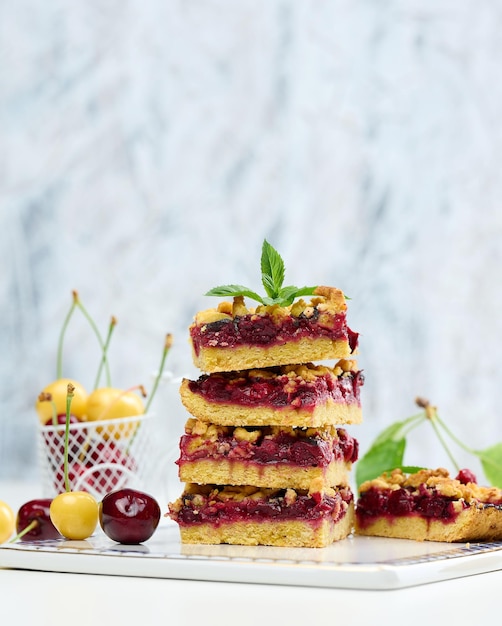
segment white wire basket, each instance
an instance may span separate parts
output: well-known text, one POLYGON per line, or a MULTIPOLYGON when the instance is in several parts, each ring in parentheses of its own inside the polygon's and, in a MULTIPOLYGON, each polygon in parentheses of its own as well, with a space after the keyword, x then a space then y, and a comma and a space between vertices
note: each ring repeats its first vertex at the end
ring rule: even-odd
MULTIPOLYGON (((68 463, 70 489, 86 491, 99 500, 110 491, 127 487, 148 491, 155 474, 156 455, 153 448, 155 439, 152 430, 155 426, 154 414, 150 414, 99 421, 71 423, 69 428, 68 463)), ((65 424, 53 426, 39 426, 38 449, 44 497, 52 497, 66 491, 64 463, 65 424)))

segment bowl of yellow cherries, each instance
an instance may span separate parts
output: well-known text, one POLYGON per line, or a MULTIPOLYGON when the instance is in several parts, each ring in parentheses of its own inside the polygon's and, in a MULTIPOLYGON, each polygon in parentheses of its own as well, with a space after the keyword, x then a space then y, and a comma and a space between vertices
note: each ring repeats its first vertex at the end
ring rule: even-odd
POLYGON ((172 343, 171 333, 166 335, 159 369, 150 394, 141 384, 124 390, 113 387, 110 382, 107 352, 117 320, 112 316, 107 336, 103 338, 81 301, 78 293, 74 290, 72 304, 59 336, 56 378, 41 391, 36 400, 35 406, 38 417, 38 450, 44 494, 47 498, 56 498, 61 495, 78 493, 87 494, 95 501, 100 501, 109 493, 126 488, 137 489, 148 488, 150 479, 155 472, 156 455, 152 451, 154 438, 155 420, 150 407, 163 371, 166 358, 172 343), (88 320, 101 346, 102 355, 93 389, 89 391, 78 381, 63 375, 62 359, 64 336, 71 316, 77 309, 81 311, 88 320), (103 377, 106 383, 100 384, 103 377))

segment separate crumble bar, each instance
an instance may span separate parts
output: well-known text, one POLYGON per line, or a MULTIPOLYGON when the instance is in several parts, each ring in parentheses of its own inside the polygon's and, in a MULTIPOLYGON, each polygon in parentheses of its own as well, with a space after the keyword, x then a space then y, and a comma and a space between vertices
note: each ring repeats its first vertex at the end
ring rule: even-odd
POLYGON ((365 379, 362 372, 358 370, 356 360, 341 359, 333 368, 309 363, 268 368, 216 373, 203 375, 196 381, 183 379, 180 390, 181 400, 186 409, 197 419, 215 424, 241 426, 282 425, 313 427, 328 425, 361 423, 362 417, 360 391, 365 379))
POLYGON ((356 352, 359 335, 348 328, 346 320, 346 301, 342 290, 330 287, 318 287, 310 303, 301 299, 286 307, 275 305, 263 305, 247 309, 242 296, 235 297, 232 302, 221 302, 218 307, 199 312, 189 328, 194 365, 206 373, 239 370, 344 358, 356 352))
POLYGON ((353 526, 353 495, 349 487, 334 489, 303 491, 291 489, 260 489, 248 486, 240 487, 189 484, 180 498, 169 505, 169 517, 179 524, 182 543, 253 545, 262 545, 302 547, 324 547, 349 535, 353 526))
POLYGON ((185 432, 180 441, 180 456, 177 461, 180 480, 185 483, 242 485, 249 484, 259 487, 309 489, 313 480, 322 479, 327 486, 348 485, 351 467, 358 457, 358 442, 343 429, 332 426, 323 428, 298 428, 273 426, 255 427, 236 427, 208 424, 192 418, 187 421, 185 432))
POLYGON ((356 530, 357 534, 409 539, 450 542, 502 540, 502 490, 495 487, 482 487, 473 482, 460 480, 462 472, 453 480, 446 469, 440 468, 435 470, 422 470, 408 475, 397 469, 361 485, 356 510, 356 530))

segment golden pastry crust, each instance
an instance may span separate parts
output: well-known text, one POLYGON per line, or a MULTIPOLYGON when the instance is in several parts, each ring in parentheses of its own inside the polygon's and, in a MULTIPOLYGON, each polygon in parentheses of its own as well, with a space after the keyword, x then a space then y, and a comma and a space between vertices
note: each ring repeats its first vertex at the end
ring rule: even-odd
POLYGON ((184 462, 179 469, 179 477, 181 481, 202 484, 253 485, 259 487, 304 489, 308 490, 312 482, 320 479, 328 486, 348 485, 350 471, 353 464, 340 461, 333 461, 325 467, 293 467, 289 465, 270 464, 261 467, 240 461, 223 459, 213 460, 205 459, 191 462, 184 462))
POLYGON ((335 340, 323 337, 317 338, 305 337, 293 342, 280 345, 264 346, 235 346, 230 349, 215 347, 202 347, 197 355, 192 348, 193 364, 205 373, 234 371, 257 368, 265 368, 279 365, 303 363, 309 361, 323 361, 349 357, 352 353, 349 343, 344 339, 335 340))

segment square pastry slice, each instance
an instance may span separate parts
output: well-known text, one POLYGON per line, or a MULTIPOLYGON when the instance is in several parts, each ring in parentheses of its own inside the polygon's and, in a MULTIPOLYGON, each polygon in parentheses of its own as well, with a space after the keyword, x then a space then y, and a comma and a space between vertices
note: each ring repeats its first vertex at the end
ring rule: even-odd
POLYGON ((456 479, 450 477, 447 470, 441 468, 434 470, 422 470, 408 475, 397 469, 362 484, 356 508, 356 533, 363 535, 446 542, 481 541, 502 540, 502 490, 494 487, 481 487, 469 479, 470 472, 463 470, 456 479))
POLYGON ((248 486, 240 487, 188 484, 180 498, 169 505, 169 517, 178 523, 182 543, 253 545, 266 545, 290 547, 324 547, 349 535, 353 527, 353 495, 349 487, 310 492, 290 489, 263 489, 248 486))
POLYGON ((321 479, 324 484, 331 486, 348 484, 351 467, 358 457, 358 443, 345 429, 332 426, 321 428, 298 428, 274 426, 250 427, 221 426, 210 424, 191 418, 186 422, 185 433, 180 439, 179 475, 181 482, 203 484, 254 485, 258 487, 309 489, 312 482, 321 479))
POLYGON ((250 426, 267 425, 313 427, 328 425, 361 423, 362 419, 360 390, 365 380, 362 372, 358 370, 356 361, 341 359, 334 367, 306 364, 218 373, 203 375, 194 381, 183 379, 180 390, 181 400, 187 410, 197 419, 219 425, 250 426))
POLYGON ((347 305, 342 290, 330 287, 318 287, 311 301, 298 300, 289 306, 263 305, 247 309, 242 296, 235 297, 232 302, 223 302, 216 308, 198 312, 189 329, 193 360, 196 367, 207 373, 269 367, 278 365, 302 363, 310 361, 330 360, 348 357, 356 351, 359 336, 348 328, 346 318, 347 305))

